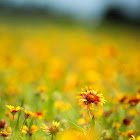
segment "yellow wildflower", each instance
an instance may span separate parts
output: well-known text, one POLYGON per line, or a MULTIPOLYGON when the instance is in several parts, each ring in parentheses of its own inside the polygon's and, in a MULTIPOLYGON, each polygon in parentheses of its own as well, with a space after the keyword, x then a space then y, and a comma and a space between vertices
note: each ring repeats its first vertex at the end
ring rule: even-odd
POLYGON ((26 119, 34 115, 33 114, 31 111, 27 111, 26 109, 24 110, 25 116, 26 119))
POLYGON ((0 132, 2 137, 9 137, 7 136, 11 135, 11 127, 8 127, 7 129, 0 132))
POLYGON ((33 117, 35 118, 42 119, 46 112, 47 111, 43 111, 41 112, 37 112, 33 113, 33 117))
POLYGON ((82 89, 82 90, 79 95, 78 98, 79 103, 82 107, 86 108, 91 107, 89 108, 94 110, 94 108, 95 110, 94 105, 97 106, 103 106, 103 105, 105 102, 105 100, 102 93, 99 93, 96 91, 87 87, 85 88, 87 89, 82 89))
POLYGON ((54 135, 56 135, 59 131, 58 127, 60 124, 60 122, 57 122, 53 121, 53 125, 50 127, 49 127, 46 125, 44 123, 42 128, 44 132, 48 132, 49 134, 53 136, 54 135))
POLYGON ((31 128, 30 132, 30 136, 32 136, 33 133, 39 130, 38 126, 34 125, 32 125, 31 128))
POLYGON ((140 136, 139 135, 136 139, 134 135, 131 135, 131 140, 140 140, 140 136))
POLYGON ((18 111, 23 110, 23 108, 19 106, 15 108, 15 107, 10 105, 6 105, 6 106, 10 111, 12 114, 13 115, 15 115, 18 111))
POLYGON ((113 123, 113 127, 115 128, 119 128, 120 127, 120 123, 114 122, 113 123))
POLYGON ((22 133, 27 134, 27 133, 29 130, 27 126, 25 124, 22 129, 22 133))

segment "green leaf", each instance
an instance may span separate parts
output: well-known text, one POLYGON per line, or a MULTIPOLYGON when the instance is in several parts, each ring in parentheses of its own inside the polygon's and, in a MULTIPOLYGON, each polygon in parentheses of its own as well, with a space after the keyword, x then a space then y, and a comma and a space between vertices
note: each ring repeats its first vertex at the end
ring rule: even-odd
POLYGON ((93 115, 91 122, 91 127, 94 127, 95 125, 95 116, 93 115))
POLYGON ((69 123, 74 126, 80 129, 85 132, 88 132, 86 130, 75 123, 68 120, 69 123))

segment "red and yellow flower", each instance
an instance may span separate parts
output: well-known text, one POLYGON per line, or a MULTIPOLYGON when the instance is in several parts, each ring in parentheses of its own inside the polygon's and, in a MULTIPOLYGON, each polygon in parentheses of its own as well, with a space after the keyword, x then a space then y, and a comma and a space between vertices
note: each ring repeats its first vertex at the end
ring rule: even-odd
POLYGON ((12 114, 13 115, 15 115, 18 111, 23 110, 23 108, 19 106, 15 107, 10 105, 6 105, 7 109, 8 108, 12 114))
POLYGON ((42 119, 46 112, 47 111, 41 111, 43 112, 39 111, 41 112, 35 112, 33 115, 34 118, 42 119))
POLYGON ((133 124, 131 119, 127 118, 124 118, 122 121, 124 125, 128 126, 129 125, 133 124))
POLYGON ((5 128, 7 124, 5 120, 3 119, 1 120, 0 121, 0 129, 4 129, 5 128))
POLYGON ((8 127, 7 129, 0 132, 2 137, 4 137, 4 138, 9 136, 10 134, 11 136, 11 127, 8 127))
POLYGON ((131 140, 140 140, 140 136, 137 136, 137 138, 133 135, 131 135, 131 140))
POLYGON ((79 103, 83 108, 88 108, 89 106, 89 108, 94 110, 95 108, 95 106, 103 106, 103 105, 105 102, 105 100, 102 93, 100 93, 92 89, 86 87, 86 89, 83 89, 80 93, 78 97, 79 103))
POLYGON ((59 128, 60 122, 57 122, 53 121, 53 125, 49 127, 46 125, 44 123, 42 128, 44 132, 48 132, 49 134, 53 136, 54 135, 56 135, 59 131, 58 126, 59 128))
POLYGON ((32 136, 34 132, 38 131, 39 130, 38 126, 34 125, 32 125, 30 131, 29 128, 25 125, 24 125, 21 130, 23 132, 21 133, 27 134, 29 131, 30 136, 32 136))
POLYGON ((27 126, 25 124, 22 128, 22 133, 27 134, 27 133, 29 130, 27 126))
POLYGON ((33 113, 31 111, 27 111, 26 109, 24 110, 25 116, 26 119, 33 116, 33 113))
POLYGON ((30 132, 30 136, 32 136, 33 133, 39 130, 38 126, 34 125, 32 125, 31 128, 30 132))

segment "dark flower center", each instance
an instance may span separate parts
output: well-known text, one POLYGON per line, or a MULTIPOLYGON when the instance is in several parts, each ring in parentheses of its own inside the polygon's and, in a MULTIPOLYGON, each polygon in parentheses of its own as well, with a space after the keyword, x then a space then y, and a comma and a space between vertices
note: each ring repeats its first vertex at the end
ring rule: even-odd
POLYGON ((100 102, 100 99, 97 95, 93 94, 87 94, 85 97, 86 101, 87 99, 87 104, 93 103, 98 104, 96 103, 100 102))

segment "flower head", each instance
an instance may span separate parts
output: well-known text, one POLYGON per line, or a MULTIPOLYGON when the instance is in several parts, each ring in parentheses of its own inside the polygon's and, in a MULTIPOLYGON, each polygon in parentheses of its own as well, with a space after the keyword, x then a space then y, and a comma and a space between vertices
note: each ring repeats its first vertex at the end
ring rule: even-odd
POLYGON ((34 132, 38 131, 39 130, 38 126, 34 125, 32 125, 30 131, 29 128, 25 125, 24 125, 21 130, 22 130, 22 133, 27 134, 28 131, 31 137, 32 136, 34 132))
POLYGON ((47 111, 43 111, 41 112, 35 112, 33 115, 34 118, 42 119, 46 112, 47 111))
POLYGON ((10 111, 12 114, 13 115, 15 115, 18 111, 23 110, 23 108, 19 106, 15 108, 15 107, 10 105, 6 105, 6 106, 10 111))
POLYGON ((114 122, 113 123, 113 128, 117 129, 118 128, 120 127, 120 123, 114 122))
POLYGON ((124 118, 126 119, 122 119, 124 120, 122 121, 124 125, 126 125, 127 126, 132 124, 132 120, 128 118, 124 118))
POLYGON ((11 133, 11 127, 8 127, 7 129, 0 132, 2 137, 8 137, 11 133))
POLYGON ((133 98, 130 98, 128 102, 131 106, 135 106, 136 105, 140 102, 140 98, 135 97, 131 97, 133 98))
POLYGON ((43 124, 43 128, 42 126, 43 131, 48 132, 49 132, 50 135, 56 135, 59 131, 58 127, 60 124, 60 122, 57 122, 53 121, 53 123, 51 127, 46 126, 48 125, 43 124))
POLYGON ((5 120, 3 119, 1 120, 0 121, 0 129, 4 129, 6 126, 7 125, 5 120))
POLYGON ((33 116, 33 113, 31 111, 27 111, 26 109, 24 110, 25 116, 26 119, 33 116))
POLYGON ((139 135, 136 139, 134 135, 131 135, 131 140, 140 140, 140 136, 139 135))
POLYGON ((131 135, 131 139, 134 140, 136 140, 134 135, 131 135))
POLYGON ((85 90, 83 89, 80 93, 78 97, 79 102, 81 106, 85 108, 90 107, 90 109, 94 109, 94 105, 97 106, 103 106, 103 105, 105 102, 105 100, 102 93, 98 93, 98 92, 92 89, 86 88, 85 90))
POLYGON ((27 126, 25 124, 22 129, 22 133, 27 134, 27 133, 29 130, 27 126))
POLYGON ((32 125, 31 128, 30 132, 30 136, 32 136, 33 133, 39 130, 38 126, 34 125, 32 125))

